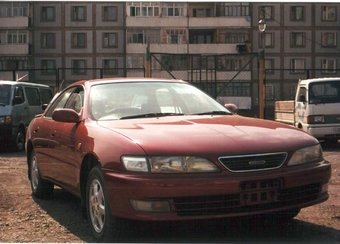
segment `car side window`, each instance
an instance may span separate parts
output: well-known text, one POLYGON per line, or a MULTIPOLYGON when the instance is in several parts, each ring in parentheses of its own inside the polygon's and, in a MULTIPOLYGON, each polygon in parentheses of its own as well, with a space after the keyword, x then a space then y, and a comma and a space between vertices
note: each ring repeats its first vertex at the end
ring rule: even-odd
POLYGON ((45 117, 52 117, 52 114, 54 110, 60 108, 64 108, 74 90, 74 87, 73 87, 69 89, 68 89, 59 95, 55 101, 52 104, 46 112, 45 115, 45 117))
POLYGON ((68 108, 75 110, 78 114, 83 106, 84 91, 82 87, 79 87, 74 90, 74 91, 70 96, 70 97, 65 107, 68 108))
POLYGON ((53 96, 52 95, 52 91, 49 89, 40 88, 41 99, 43 104, 48 104, 51 100, 53 96))

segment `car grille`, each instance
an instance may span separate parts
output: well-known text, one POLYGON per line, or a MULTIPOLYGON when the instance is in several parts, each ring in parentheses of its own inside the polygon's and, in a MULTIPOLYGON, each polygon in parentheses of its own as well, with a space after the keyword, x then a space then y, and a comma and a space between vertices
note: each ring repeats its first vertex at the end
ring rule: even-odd
MULTIPOLYGON (((282 180, 278 180, 260 181, 254 189, 242 189, 240 194, 203 196, 173 198, 175 210, 179 216, 195 216, 210 215, 244 213, 272 209, 300 204, 318 199, 321 195, 321 183, 312 184, 288 189, 281 189, 282 180), (244 199, 245 195, 249 196, 247 200, 244 199), (261 189, 261 184, 267 184, 261 189), (267 195, 266 198, 262 196, 267 195)), ((242 184, 239 186, 243 187, 249 183, 242 184)), ((252 181, 248 184, 252 185, 252 181)))
POLYGON ((252 155, 232 156, 228 156, 220 157, 219 160, 229 171, 234 172, 239 172, 256 171, 273 169, 281 167, 285 161, 287 157, 287 153, 275 153, 271 154, 258 154, 252 155))

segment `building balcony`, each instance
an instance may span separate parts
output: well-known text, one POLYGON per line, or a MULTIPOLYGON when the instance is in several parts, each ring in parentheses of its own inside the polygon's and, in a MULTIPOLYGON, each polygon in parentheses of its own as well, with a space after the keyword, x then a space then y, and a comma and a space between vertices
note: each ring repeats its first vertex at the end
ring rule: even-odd
POLYGON ((249 16, 225 17, 208 17, 204 18, 186 17, 129 17, 129 15, 126 19, 126 27, 138 27, 149 28, 153 27, 164 28, 164 27, 171 28, 215 28, 220 27, 227 28, 244 27, 251 28, 251 20, 249 16))
POLYGON ((29 44, 3 44, 5 45, 0 45, 0 52, 2 56, 8 56, 25 55, 29 55, 29 44))
POLYGON ((24 17, 20 16, 22 17, 1 17, 0 19, 2 29, 3 28, 8 29, 17 28, 15 29, 22 28, 28 28, 29 26, 29 17, 24 17))
MULTIPOLYGON (((213 44, 215 43, 209 44, 155 44, 151 43, 150 46, 150 52, 157 53, 181 54, 236 54, 240 53, 237 45, 244 45, 244 43, 236 43, 228 44, 230 43, 213 44)), ((127 54, 142 54, 146 53, 147 44, 139 44, 129 43, 126 47, 127 54)))

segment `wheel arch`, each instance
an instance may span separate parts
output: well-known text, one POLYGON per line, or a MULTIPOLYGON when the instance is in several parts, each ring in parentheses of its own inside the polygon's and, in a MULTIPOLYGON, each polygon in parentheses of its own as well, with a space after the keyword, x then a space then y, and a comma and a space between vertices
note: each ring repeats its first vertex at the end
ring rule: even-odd
POLYGON ((100 165, 98 158, 95 155, 91 154, 87 154, 83 159, 80 171, 80 180, 79 178, 81 201, 82 199, 82 206, 85 203, 86 199, 86 186, 89 175, 90 172, 92 168, 98 165, 100 165))

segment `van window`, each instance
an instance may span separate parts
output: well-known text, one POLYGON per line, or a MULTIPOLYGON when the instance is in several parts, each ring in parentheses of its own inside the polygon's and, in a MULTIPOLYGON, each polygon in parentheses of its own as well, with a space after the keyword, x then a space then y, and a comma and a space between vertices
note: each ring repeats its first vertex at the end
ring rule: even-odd
POLYGON ((50 89, 48 89, 40 88, 40 92, 42 103, 43 104, 48 104, 51 100, 53 96, 52 97, 52 93, 50 89))
POLYGON ((7 85, 0 85, 0 105, 4 106, 5 105, 9 105, 10 103, 10 96, 11 86, 7 85))
POLYGON ((38 88, 29 87, 25 87, 25 89, 27 97, 28 102, 30 106, 34 106, 41 105, 41 102, 39 93, 38 88))
POLYGON ((23 88, 21 87, 15 87, 15 92, 14 97, 21 97, 22 99, 22 104, 25 100, 25 96, 24 95, 23 88))

